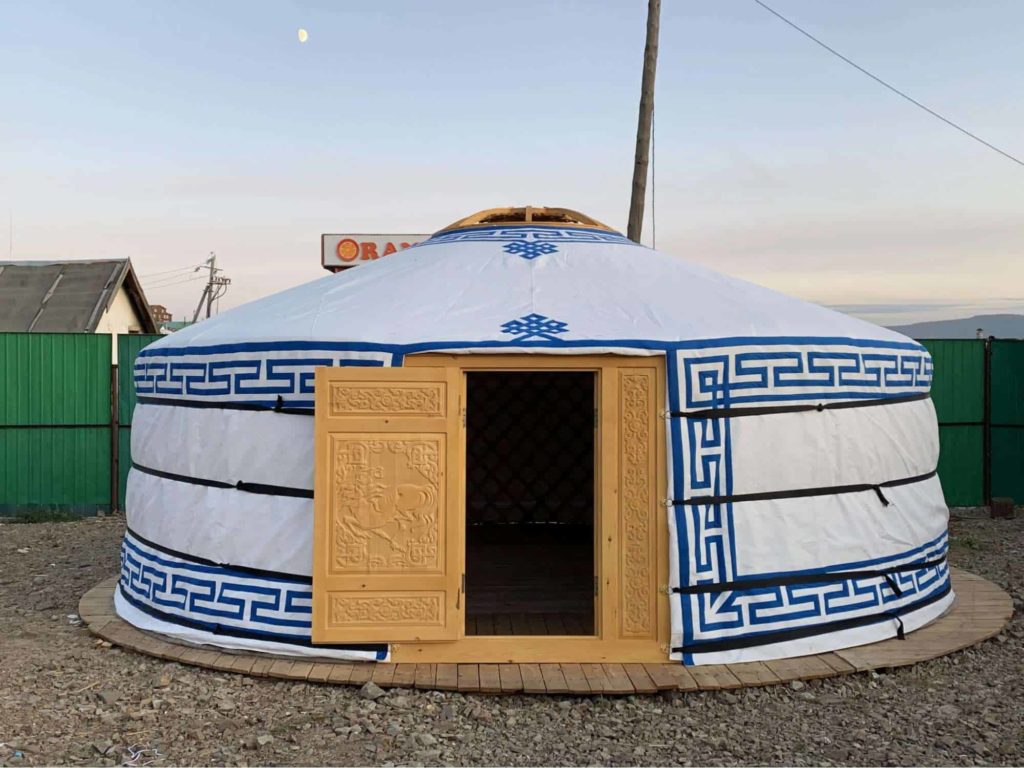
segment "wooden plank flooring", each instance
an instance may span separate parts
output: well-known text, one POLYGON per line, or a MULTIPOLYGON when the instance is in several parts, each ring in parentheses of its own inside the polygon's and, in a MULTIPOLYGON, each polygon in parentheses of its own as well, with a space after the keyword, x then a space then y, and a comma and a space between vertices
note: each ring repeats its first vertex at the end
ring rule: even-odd
MULTIPOLYGON (((114 614, 112 597, 116 579, 105 580, 88 592, 79 603, 79 613, 94 635, 121 646, 171 660, 236 673, 328 684, 362 685, 371 680, 382 687, 433 689, 492 694, 536 693, 582 695, 611 695, 651 693, 661 690, 719 690, 833 676, 915 663, 960 650, 999 634, 1012 614, 1012 603, 1008 595, 993 584, 968 572, 952 569, 957 600, 950 612, 931 624, 908 634, 905 641, 891 639, 868 645, 797 658, 733 664, 686 667, 677 663, 652 664, 578 663, 524 664, 402 664, 277 657, 183 645, 133 628, 114 614)), ((544 614, 490 614, 482 625, 499 634, 540 634, 572 632, 580 627, 565 613, 549 621, 544 614)))
POLYGON ((494 636, 531 635, 538 636, 593 635, 593 614, 560 612, 554 613, 538 613, 528 614, 484 613, 468 614, 466 620, 466 636, 494 636))

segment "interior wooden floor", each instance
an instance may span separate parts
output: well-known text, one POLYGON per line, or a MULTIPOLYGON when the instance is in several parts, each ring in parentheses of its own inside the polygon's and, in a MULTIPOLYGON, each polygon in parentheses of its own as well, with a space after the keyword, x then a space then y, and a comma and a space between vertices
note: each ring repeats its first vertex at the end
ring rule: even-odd
POLYGON ((471 527, 467 533, 466 566, 466 635, 568 635, 585 636, 594 634, 594 582, 593 529, 587 526, 535 525, 471 527))
POLYGON ((585 613, 520 613, 516 614, 500 613, 483 613, 467 615, 465 635, 480 635, 563 636, 585 636, 594 634, 593 611, 585 613))
POLYGON ((715 690, 775 684, 909 665, 952 653, 998 635, 1012 616, 1013 605, 1009 595, 994 584, 973 574, 954 568, 952 572, 957 599, 952 609, 934 623, 906 635, 906 640, 892 639, 828 653, 772 661, 690 667, 675 663, 635 664, 403 664, 296 659, 221 650, 172 642, 165 637, 139 630, 117 617, 112 603, 117 577, 105 580, 84 595, 79 604, 79 614, 93 634, 112 643, 163 659, 228 672, 319 683, 361 685, 371 680, 384 687, 448 690, 485 693, 618 694, 650 693, 660 690, 715 690))

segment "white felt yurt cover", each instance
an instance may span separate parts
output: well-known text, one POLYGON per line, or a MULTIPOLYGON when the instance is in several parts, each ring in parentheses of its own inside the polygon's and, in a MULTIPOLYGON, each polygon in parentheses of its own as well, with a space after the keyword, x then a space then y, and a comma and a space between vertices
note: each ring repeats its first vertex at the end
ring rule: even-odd
POLYGON ((134 417, 122 573, 115 603, 120 615, 137 626, 223 647, 349 658, 387 659, 387 646, 314 646, 310 643, 313 461, 313 371, 319 365, 397 366, 417 352, 663 355, 668 369, 669 486, 664 490, 671 541, 671 658, 695 665, 793 656, 871 642, 913 629, 940 615, 953 601, 946 556, 948 514, 937 476, 938 428, 930 399, 931 361, 925 348, 900 334, 743 282, 633 243, 618 233, 583 227, 487 226, 447 230, 399 254, 256 301, 164 338, 143 350, 133 371, 139 402, 134 417))

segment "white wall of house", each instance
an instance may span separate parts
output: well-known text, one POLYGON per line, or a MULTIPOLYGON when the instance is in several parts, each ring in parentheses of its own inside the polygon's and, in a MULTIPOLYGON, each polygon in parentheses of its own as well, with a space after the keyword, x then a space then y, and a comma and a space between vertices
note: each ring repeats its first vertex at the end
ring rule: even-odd
POLYGON ((142 323, 123 285, 118 291, 108 309, 103 313, 94 333, 109 333, 112 337, 112 364, 117 364, 117 335, 125 333, 140 333, 142 329, 142 323))

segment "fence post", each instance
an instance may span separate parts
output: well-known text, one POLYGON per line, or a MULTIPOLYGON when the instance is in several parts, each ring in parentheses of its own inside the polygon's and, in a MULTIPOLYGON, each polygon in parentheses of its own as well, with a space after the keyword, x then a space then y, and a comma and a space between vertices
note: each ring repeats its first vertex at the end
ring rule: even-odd
POLYGON ((110 503, 112 514, 119 512, 119 490, 120 480, 119 457, 119 397, 118 364, 112 364, 110 379, 110 397, 111 405, 110 418, 111 440, 111 454, 110 503))
POLYGON ((992 368, 991 361, 993 336, 988 336, 984 342, 984 359, 983 374, 984 378, 983 419, 983 493, 985 505, 991 507, 992 501, 991 487, 992 463, 991 414, 991 389, 992 381, 991 376, 992 368))

